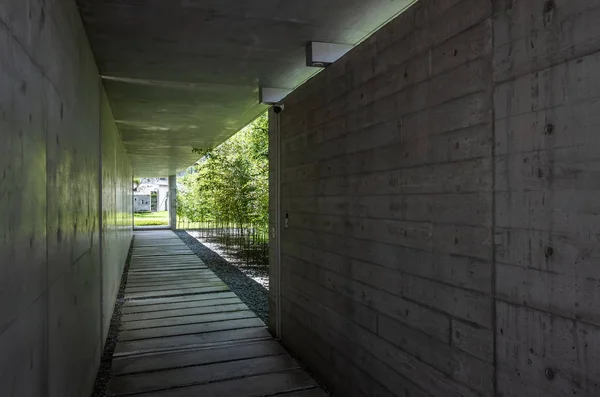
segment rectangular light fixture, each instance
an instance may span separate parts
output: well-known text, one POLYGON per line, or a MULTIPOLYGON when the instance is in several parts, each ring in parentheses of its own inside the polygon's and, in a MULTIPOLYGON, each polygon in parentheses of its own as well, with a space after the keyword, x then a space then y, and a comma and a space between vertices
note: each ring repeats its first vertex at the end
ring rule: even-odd
POLYGON ((306 65, 310 67, 325 67, 335 62, 354 47, 351 45, 317 42, 309 42, 306 48, 306 65))
POLYGON ((263 104, 271 105, 279 103, 288 95, 293 91, 288 89, 277 88, 261 87, 259 90, 259 102, 263 104))

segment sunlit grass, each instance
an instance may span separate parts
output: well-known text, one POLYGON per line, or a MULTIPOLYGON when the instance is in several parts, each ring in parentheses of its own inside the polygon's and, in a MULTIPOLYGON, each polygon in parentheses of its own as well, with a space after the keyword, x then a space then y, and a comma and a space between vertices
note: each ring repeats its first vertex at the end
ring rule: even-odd
POLYGON ((162 225, 167 226, 169 223, 169 215, 168 211, 159 211, 161 212, 143 213, 134 213, 134 226, 158 226, 162 225))

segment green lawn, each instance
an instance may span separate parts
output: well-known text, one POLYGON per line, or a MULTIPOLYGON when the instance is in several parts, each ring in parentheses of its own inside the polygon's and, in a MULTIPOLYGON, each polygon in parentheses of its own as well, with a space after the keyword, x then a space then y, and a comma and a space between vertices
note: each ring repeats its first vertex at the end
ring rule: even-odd
POLYGON ((134 213, 134 226, 141 226, 168 225, 169 221, 168 217, 169 217, 168 211, 159 211, 161 212, 145 213, 134 213))

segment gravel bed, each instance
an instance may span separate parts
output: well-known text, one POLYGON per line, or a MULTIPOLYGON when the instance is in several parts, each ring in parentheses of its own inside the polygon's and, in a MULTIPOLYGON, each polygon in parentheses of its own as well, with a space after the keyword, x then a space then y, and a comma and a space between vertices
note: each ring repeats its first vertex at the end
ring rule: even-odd
POLYGON ((268 290, 245 274, 238 268, 230 263, 218 254, 203 244, 184 230, 174 231, 180 238, 206 265, 211 270, 228 285, 231 290, 260 318, 267 324, 269 307, 268 300, 268 290))
POLYGON ((131 241, 129 250, 121 280, 120 286, 113 313, 100 365, 91 396, 94 397, 106 397, 108 382, 111 377, 112 362, 114 352, 118 339, 118 332, 121 320, 121 309, 124 302, 124 292, 126 287, 128 271, 129 270, 135 236, 133 236, 131 241))

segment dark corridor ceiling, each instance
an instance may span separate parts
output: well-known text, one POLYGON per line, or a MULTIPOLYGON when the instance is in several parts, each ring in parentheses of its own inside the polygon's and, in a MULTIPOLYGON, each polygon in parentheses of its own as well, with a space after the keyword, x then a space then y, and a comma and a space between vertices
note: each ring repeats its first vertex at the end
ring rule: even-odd
POLYGON ((78 0, 85 27, 120 131, 133 164, 135 176, 165 176, 180 171, 197 160, 199 156, 191 152, 191 147, 208 147, 220 144, 267 108, 258 103, 258 86, 293 89, 317 71, 305 66, 305 46, 310 40, 355 45, 408 6, 413 0, 78 0))

